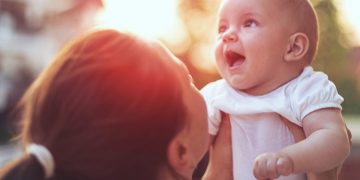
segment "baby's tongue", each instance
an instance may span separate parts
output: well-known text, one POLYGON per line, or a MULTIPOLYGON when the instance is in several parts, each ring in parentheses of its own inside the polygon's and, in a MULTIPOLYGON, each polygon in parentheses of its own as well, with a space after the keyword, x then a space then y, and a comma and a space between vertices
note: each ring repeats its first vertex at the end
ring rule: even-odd
POLYGON ((229 62, 230 66, 238 66, 242 64, 244 62, 245 58, 245 57, 237 53, 230 51, 229 50, 226 54, 226 56, 229 62))
POLYGON ((238 66, 242 64, 243 64, 244 60, 245 59, 239 59, 235 60, 232 66, 238 66))

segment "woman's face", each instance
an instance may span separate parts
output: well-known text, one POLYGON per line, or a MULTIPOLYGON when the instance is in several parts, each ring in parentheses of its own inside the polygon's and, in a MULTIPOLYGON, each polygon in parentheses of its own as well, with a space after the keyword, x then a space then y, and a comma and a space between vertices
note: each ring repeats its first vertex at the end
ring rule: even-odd
POLYGON ((198 163, 204 155, 208 149, 209 141, 208 127, 206 106, 202 96, 201 95, 198 90, 195 86, 191 80, 188 87, 186 91, 184 91, 184 103, 186 107, 188 114, 187 118, 187 122, 189 122, 189 128, 188 130, 190 142, 190 149, 193 150, 194 161, 197 165, 198 163))
MULTIPOLYGON (((208 150, 209 142, 208 126, 207 119, 207 115, 206 106, 203 98, 193 83, 192 78, 188 72, 186 68, 183 69, 187 74, 188 78, 187 78, 183 92, 183 99, 187 114, 186 123, 184 130, 187 136, 189 146, 190 156, 193 166, 191 166, 192 170, 193 171, 202 158, 208 150)), ((192 174, 191 171, 190 178, 192 174)))
POLYGON ((180 61, 175 58, 173 58, 177 63, 180 67, 179 69, 181 78, 182 90, 183 103, 185 108, 186 113, 185 120, 185 127, 178 133, 184 135, 186 140, 187 144, 189 159, 191 165, 184 175, 191 180, 192 174, 196 167, 207 151, 209 146, 208 122, 207 119, 207 111, 204 99, 197 88, 193 83, 193 80, 188 70, 184 64, 180 61))
POLYGON ((175 139, 180 137, 181 144, 183 144, 185 149, 186 159, 187 164, 180 168, 181 170, 177 169, 177 167, 171 167, 177 172, 176 174, 186 179, 191 179, 193 172, 200 161, 207 151, 209 146, 209 139, 207 117, 207 112, 205 102, 198 90, 193 83, 192 78, 188 70, 184 64, 170 53, 162 48, 160 48, 161 50, 160 54, 164 61, 169 64, 168 68, 170 68, 174 73, 178 75, 181 91, 182 101, 184 108, 185 113, 184 126, 175 136, 175 139))

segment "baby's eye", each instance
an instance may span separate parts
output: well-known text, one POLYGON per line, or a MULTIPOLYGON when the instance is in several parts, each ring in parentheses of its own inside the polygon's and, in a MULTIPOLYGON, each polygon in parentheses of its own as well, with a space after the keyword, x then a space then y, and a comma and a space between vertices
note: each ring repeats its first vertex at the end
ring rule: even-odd
POLYGON ((245 21, 244 26, 245 27, 256 27, 258 23, 257 22, 257 21, 253 19, 249 19, 245 21))
POLYGON ((218 33, 222 33, 226 31, 227 27, 224 25, 220 25, 218 28, 218 33))

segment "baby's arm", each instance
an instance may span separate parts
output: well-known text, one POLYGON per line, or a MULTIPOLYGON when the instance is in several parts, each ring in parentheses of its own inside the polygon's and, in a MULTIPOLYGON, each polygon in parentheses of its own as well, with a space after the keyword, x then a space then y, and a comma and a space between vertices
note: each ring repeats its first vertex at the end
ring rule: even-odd
POLYGON ((306 116, 303 121, 303 127, 306 137, 304 140, 289 146, 276 153, 266 153, 261 155, 255 160, 254 169, 254 174, 258 179, 275 178, 281 175, 287 175, 291 173, 296 173, 313 172, 318 173, 335 168, 343 162, 350 152, 350 142, 347 134, 345 122, 343 120, 340 110, 335 108, 325 108, 313 112, 306 116))
POLYGON ((322 172, 337 167, 343 162, 350 152, 350 142, 347 133, 346 126, 339 109, 331 108, 323 109, 314 112, 305 117, 303 124, 304 131, 307 138, 303 141, 296 144, 292 147, 286 148, 283 151, 288 154, 293 160, 295 165, 294 168, 294 172, 322 172))

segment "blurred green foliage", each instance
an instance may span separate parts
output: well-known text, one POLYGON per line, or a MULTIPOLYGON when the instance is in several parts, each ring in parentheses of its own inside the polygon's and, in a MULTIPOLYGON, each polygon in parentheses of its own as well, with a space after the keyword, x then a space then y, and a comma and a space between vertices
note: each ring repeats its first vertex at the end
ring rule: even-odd
POLYGON ((351 46, 348 35, 345 31, 344 27, 342 27, 339 17, 339 10, 338 10, 334 0, 311 0, 318 14, 320 29, 320 36, 319 49, 317 57, 313 64, 314 68, 325 72, 329 77, 337 86, 339 93, 343 96, 345 100, 343 104, 343 112, 346 114, 360 114, 360 94, 356 87, 356 82, 352 72, 351 71, 351 64, 348 58, 348 54, 352 47, 351 46))

